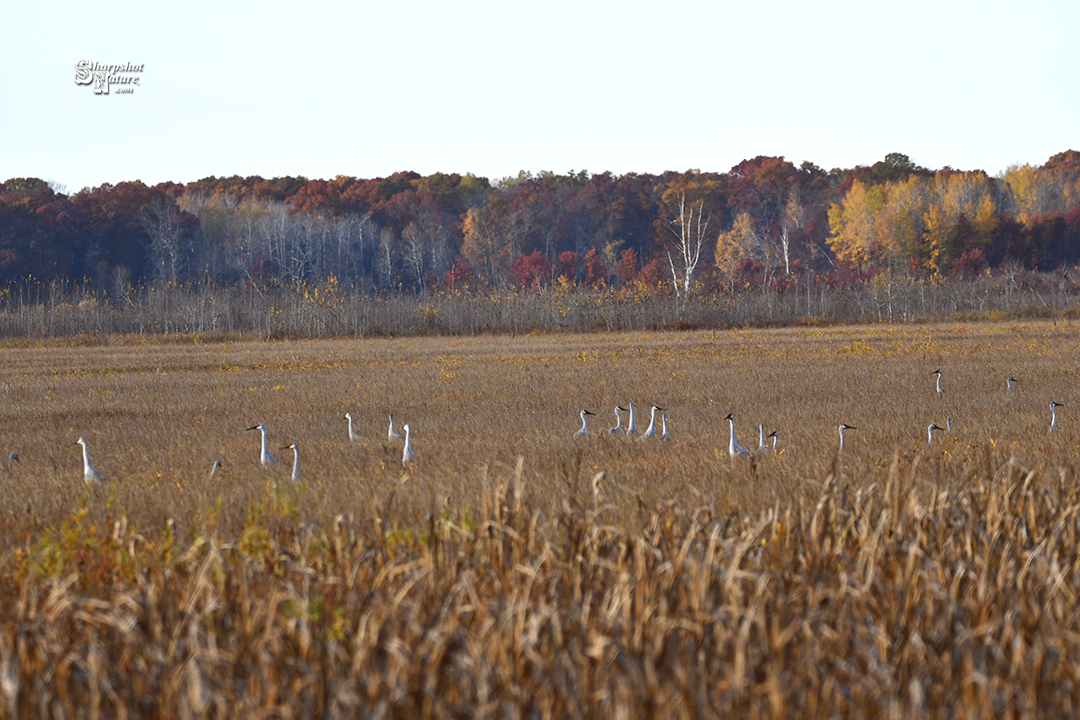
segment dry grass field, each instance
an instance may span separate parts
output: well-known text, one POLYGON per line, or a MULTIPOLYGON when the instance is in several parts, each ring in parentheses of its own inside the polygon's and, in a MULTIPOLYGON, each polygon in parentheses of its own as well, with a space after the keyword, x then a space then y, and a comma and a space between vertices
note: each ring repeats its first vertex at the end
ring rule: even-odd
POLYGON ((649 717, 963 717, 1076 715, 1080 710, 1079 518, 1075 471, 1080 433, 1080 388, 1076 381, 1080 322, 1028 323, 706 332, 206 344, 118 343, 0 350, 0 452, 20 455, 0 475, 0 717, 121 717, 549 717, 584 716, 649 717), (653 403, 668 413, 670 442, 607 436, 615 406, 635 401, 642 431, 653 403), (728 413, 734 413, 740 445, 756 450, 758 422, 779 433, 780 453, 728 458, 728 413), (417 464, 403 469, 400 442, 385 437, 390 412, 412 428, 417 464), (282 470, 262 469, 255 423, 264 423, 282 470), (79 436, 107 482, 83 484, 79 436), (304 483, 288 479, 294 441, 299 446, 304 483), (575 437, 583 407, 595 412, 588 438, 575 437), (364 442, 348 441, 344 413, 351 412, 364 442), (845 452, 837 454, 839 423, 851 424, 845 452), (953 423, 927 448, 926 427, 953 423), (1058 432, 1049 433, 1051 400, 1060 402, 1058 432), (933 371, 941 368, 945 393, 937 396, 933 371), (215 457, 224 460, 223 472, 207 478, 215 457))

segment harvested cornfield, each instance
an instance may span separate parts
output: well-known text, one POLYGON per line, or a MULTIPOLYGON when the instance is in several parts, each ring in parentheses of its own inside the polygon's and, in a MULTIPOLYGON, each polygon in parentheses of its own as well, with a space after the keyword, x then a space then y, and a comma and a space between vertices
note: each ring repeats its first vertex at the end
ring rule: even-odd
POLYGON ((1080 561, 1071 370, 1077 327, 1010 325, 610 337, 384 341, 200 347, 151 346, 7 351, 2 440, 21 455, 3 474, 4 541, 0 580, 0 684, 8 717, 462 717, 933 717, 1068 716, 1080 708, 1080 636, 1076 597, 1080 561), (667 408, 671 441, 607 435, 607 421, 579 439, 577 410, 629 402, 667 408), (243 429, 261 421, 299 445, 305 464, 302 484, 258 465, 258 435, 243 429), (728 458, 728 411, 742 424, 780 428, 780 451, 728 458), (412 425, 418 461, 405 468, 383 422, 389 412, 412 425), (83 435, 106 482, 84 487, 75 435, 83 435), (345 436, 344 411, 361 418, 359 443, 345 436), (844 452, 837 452, 837 423, 852 424, 844 452), (1048 433, 1051 399, 1060 402, 1057 430, 1048 433), (206 477, 214 456, 225 457, 224 472, 206 477), (929 422, 950 428, 926 444, 929 422), (932 371, 941 368, 945 392, 938 396, 932 371))

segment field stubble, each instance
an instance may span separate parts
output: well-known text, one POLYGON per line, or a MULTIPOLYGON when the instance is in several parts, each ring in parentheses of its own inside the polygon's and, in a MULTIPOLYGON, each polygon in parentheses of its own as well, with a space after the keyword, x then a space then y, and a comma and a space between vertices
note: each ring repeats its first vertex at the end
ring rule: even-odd
POLYGON ((10 716, 66 712, 201 717, 288 711, 300 715, 717 716, 733 712, 762 716, 934 716, 1068 713, 1080 710, 1076 461, 1080 406, 1074 364, 1080 333, 1077 324, 1010 323, 709 333, 543 336, 4 350, 0 448, 22 458, 0 474, 2 538, 0 681, 10 716), (652 403, 667 408, 671 442, 607 437, 615 405, 632 401, 642 430, 652 403), (758 423, 779 431, 781 452, 738 461, 727 458, 727 413, 734 413, 741 445, 756 448, 758 423), (297 442, 305 483, 258 466, 258 421, 268 427, 270 447, 286 469, 297 442), (400 444, 385 437, 390 412, 412 427, 418 464, 404 471, 400 444), (108 483, 83 488, 79 435, 108 483), (836 454, 838 423, 853 424, 846 453, 836 454), (349 443, 343 413, 350 412, 366 442, 349 443), (575 438, 581 408, 593 410, 588 438, 575 438), (1062 403, 1059 432, 1048 435, 1051 399, 1062 403), (926 448, 926 425, 953 425, 926 448), (932 371, 941 368, 945 394, 936 395, 932 371), (223 473, 207 478, 214 458, 224 459, 223 473))

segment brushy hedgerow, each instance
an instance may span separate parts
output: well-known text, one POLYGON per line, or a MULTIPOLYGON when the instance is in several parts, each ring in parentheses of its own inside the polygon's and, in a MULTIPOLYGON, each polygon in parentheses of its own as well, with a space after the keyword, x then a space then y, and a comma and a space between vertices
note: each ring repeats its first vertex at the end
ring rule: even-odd
POLYGON ((399 294, 370 295, 342 287, 333 277, 321 284, 298 283, 287 287, 244 289, 207 282, 185 284, 159 283, 125 290, 119 295, 69 283, 0 288, 0 337, 15 347, 46 343, 57 337, 76 344, 100 344, 104 336, 174 337, 179 342, 212 342, 238 338, 283 339, 350 337, 389 337, 656 330, 669 329, 804 326, 843 323, 912 323, 938 319, 988 320, 1076 317, 1080 310, 1080 286, 1068 271, 1037 273, 1015 269, 995 275, 987 273, 970 278, 920 277, 901 272, 804 277, 775 277, 718 284, 699 282, 687 299, 675 298, 667 282, 611 287, 605 285, 581 286, 566 282, 531 290, 443 290, 416 295, 399 294))

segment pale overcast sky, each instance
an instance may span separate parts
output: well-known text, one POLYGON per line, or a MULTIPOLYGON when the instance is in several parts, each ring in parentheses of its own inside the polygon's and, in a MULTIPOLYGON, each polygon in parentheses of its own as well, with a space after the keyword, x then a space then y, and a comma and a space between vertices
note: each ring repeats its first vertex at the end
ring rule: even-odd
POLYGON ((0 15, 0 178, 34 176, 65 185, 68 191, 127 180, 188 182, 210 175, 384 176, 402 170, 475 173, 495 179, 525 171, 649 173, 694 168, 719 172, 756 155, 776 155, 829 168, 871 164, 891 152, 903 152, 919 165, 1000 172, 1012 164, 1043 164, 1051 154, 1080 147, 1080 1, 983 2, 638 2, 552 1, 537 3, 466 1, 260 3, 198 0, 170 3, 111 2, 4 2, 0 15), (91 85, 75 84, 78 61, 143 64, 134 93, 95 95, 91 85))

